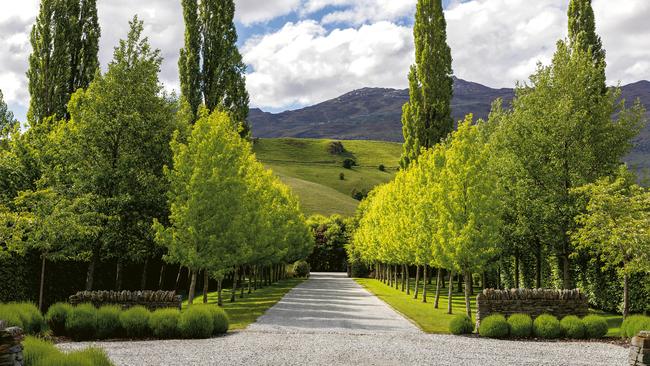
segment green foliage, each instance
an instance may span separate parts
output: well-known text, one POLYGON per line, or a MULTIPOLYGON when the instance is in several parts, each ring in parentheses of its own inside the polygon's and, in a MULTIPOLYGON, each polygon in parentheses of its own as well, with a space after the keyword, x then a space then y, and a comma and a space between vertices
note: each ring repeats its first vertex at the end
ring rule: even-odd
POLYGON ((178 334, 178 322, 181 314, 178 309, 157 309, 149 316, 149 327, 156 338, 167 339, 176 337, 178 334))
POLYGON ((453 129, 453 123, 450 106, 453 92, 452 65, 451 50, 447 43, 446 23, 441 2, 436 0, 419 0, 417 6, 414 29, 415 57, 415 65, 411 66, 409 77, 409 102, 404 105, 402 113, 402 118, 404 141, 402 158, 400 164, 402 168, 406 168, 417 159, 423 149, 429 149, 445 138, 453 129))
POLYGON ((607 322, 603 317, 596 315, 589 315, 583 318, 583 322, 585 327, 585 337, 593 339, 598 339, 602 338, 606 336, 608 331, 608 326, 607 322))
POLYGON ((479 333, 482 337, 493 338, 504 338, 508 337, 509 333, 509 327, 508 323, 506 319, 503 315, 498 314, 494 314, 487 317, 481 320, 479 328, 479 333))
POLYGON ((45 315, 45 320, 52 331, 56 335, 60 336, 65 334, 65 324, 66 320, 72 311, 72 305, 64 302, 59 302, 50 306, 45 315))
POLYGON ((547 339, 555 339, 560 337, 562 333, 560 323, 556 317, 552 315, 548 314, 542 314, 535 319, 533 323, 533 332, 536 337, 547 339))
POLYGON ((341 180, 345 180, 345 174, 341 172, 339 175, 339 179, 341 180))
POLYGON ((213 335, 221 335, 227 333, 229 326, 229 320, 228 316, 225 311, 225 310, 220 307, 213 305, 203 305, 209 310, 212 316, 213 322, 213 335))
POLYGON ((208 338, 214 333, 214 320, 211 312, 206 306, 190 306, 188 309, 182 312, 178 324, 179 330, 182 336, 186 338, 194 338, 198 339, 203 338, 208 338))
POLYGON ((346 254, 345 246, 349 241, 353 227, 350 219, 346 219, 340 216, 336 215, 329 217, 317 215, 311 217, 307 220, 307 224, 310 228, 315 241, 313 250, 306 260, 315 272, 341 272, 346 270, 347 255, 346 254))
POLYGON ((19 123, 14 117, 13 113, 9 110, 7 105, 4 99, 4 95, 0 89, 0 149, 4 144, 3 140, 9 136, 9 134, 13 132, 13 130, 19 123))
POLYGON ((77 341, 88 340, 95 338, 97 329, 97 309, 91 304, 81 304, 74 307, 67 317, 65 325, 67 335, 77 341))
POLYGON ((84 365, 88 364, 94 366, 113 366, 113 364, 108 357, 106 353, 103 349, 94 347, 90 347, 83 350, 69 353, 66 358, 67 358, 65 365, 67 366, 68 364, 72 365, 76 362, 84 365))
POLYGON ((531 317, 527 314, 514 314, 509 316, 507 320, 510 328, 510 336, 518 338, 523 338, 530 337, 533 332, 533 321, 531 317))
POLYGON ((100 307, 97 311, 97 328, 96 337, 99 339, 105 339, 118 337, 121 333, 122 328, 121 327, 120 316, 122 312, 120 306, 108 305, 100 307))
POLYGON ((347 158, 343 160, 342 167, 346 169, 351 169, 358 164, 356 162, 355 160, 350 158, 347 158))
POLYGON ((24 320, 23 316, 18 312, 15 309, 11 304, 0 304, 0 319, 5 320, 9 326, 16 326, 25 329, 24 320))
POLYGON ((307 261, 301 260, 294 263, 293 270, 295 276, 302 278, 308 278, 311 270, 310 265, 307 261))
POLYGON ((47 357, 55 354, 60 353, 52 343, 43 340, 32 336, 27 336, 22 343, 24 348, 23 353, 24 360, 26 365, 33 365, 37 364, 47 357))
POLYGON ((0 302, 0 319, 6 320, 11 325, 21 327, 28 334, 37 334, 45 330, 46 323, 42 315, 36 306, 31 303, 15 303, 1 304, 0 302))
POLYGON ((637 335, 641 331, 646 330, 650 330, 650 316, 638 315, 632 315, 625 318, 621 326, 621 336, 627 338, 631 338, 637 335))
POLYGON ((23 353, 25 365, 36 366, 113 366, 113 364, 103 350, 91 347, 80 351, 71 352, 66 354, 58 350, 52 343, 33 337, 27 337, 23 342, 24 349, 23 353))
POLYGON ((149 322, 150 312, 145 308, 141 306, 135 306, 120 313, 119 318, 120 323, 129 338, 140 338, 148 336, 150 333, 149 322))
POLYGON ((570 315, 564 317, 560 322, 562 333, 566 338, 577 339, 581 339, 585 337, 586 328, 584 322, 577 316, 570 315))
POLYGON ((380 164, 378 167, 379 170, 383 172, 387 171, 386 170, 386 166, 385 168, 384 164, 380 164))
POLYGON ((468 316, 458 314, 452 319, 449 324, 449 331, 451 334, 458 335, 469 334, 473 333, 475 327, 474 323, 468 316))
MULTIPOLYGON (((572 48, 577 48, 585 52, 591 53, 595 64, 604 64, 606 55, 602 43, 601 39, 596 32, 595 18, 593 9, 591 5, 591 0, 571 0, 569 6, 568 14, 569 24, 569 38, 572 48)), ((603 84, 603 90, 605 90, 606 84, 603 84)))

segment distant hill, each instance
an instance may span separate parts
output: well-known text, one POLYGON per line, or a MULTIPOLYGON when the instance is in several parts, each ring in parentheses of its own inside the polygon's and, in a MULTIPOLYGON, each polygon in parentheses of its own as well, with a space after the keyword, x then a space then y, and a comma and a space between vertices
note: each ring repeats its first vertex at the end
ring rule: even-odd
POLYGON ((256 139, 254 143, 254 151, 257 157, 267 168, 271 168, 293 191, 300 199, 302 210, 306 215, 319 214, 325 215, 338 214, 346 216, 353 215, 359 202, 352 198, 352 191, 370 191, 374 186, 390 181, 394 176, 398 168, 401 151, 401 145, 397 143, 378 141, 341 141, 345 151, 338 153, 329 152, 332 140, 280 138, 278 139, 256 139), (343 169, 343 160, 347 158, 353 159, 359 164, 351 169, 343 169), (385 171, 379 170, 379 165, 384 165, 385 171), (344 180, 339 179, 342 172, 344 180))
MULTIPOLYGON (((252 125, 254 137, 276 137, 321 138, 349 140, 373 140, 402 142, 401 117, 401 110, 404 103, 408 101, 408 90, 401 90, 378 88, 365 88, 350 92, 334 99, 301 109, 274 114, 255 109, 251 110, 249 120, 252 125)), ((487 118, 492 102, 499 97, 508 105, 514 96, 514 89, 495 89, 479 84, 455 78, 452 110, 453 120, 462 120, 467 113, 473 113, 476 118, 487 118)), ((650 169, 650 123, 636 140, 636 147, 627 159, 629 163, 637 167, 650 169)), ((650 109, 650 81, 641 81, 622 87, 622 94, 629 104, 638 98, 650 109)))

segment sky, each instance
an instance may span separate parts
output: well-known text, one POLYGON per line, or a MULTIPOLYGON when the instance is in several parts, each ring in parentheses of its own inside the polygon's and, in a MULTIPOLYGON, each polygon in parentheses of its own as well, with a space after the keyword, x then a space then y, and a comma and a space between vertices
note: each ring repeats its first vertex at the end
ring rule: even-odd
MULTIPOLYGON (((416 0, 235 0, 239 47, 247 67, 247 87, 250 94, 251 106, 274 112, 311 105, 362 87, 406 88, 408 68, 414 59, 412 30, 416 0)), ((535 70, 538 62, 549 63, 558 40, 566 37, 568 0, 444 0, 449 44, 452 50, 454 72, 457 77, 493 87, 513 87, 517 82, 526 81, 535 70)), ((180 0, 97 0, 101 27, 100 60, 104 70, 112 57, 113 49, 128 31, 128 22, 136 13, 145 23, 145 32, 153 46, 160 49, 164 58, 160 78, 167 90, 179 90, 177 62, 184 31, 180 0)), ((625 84, 650 79, 650 0, 593 0, 597 26, 607 52, 609 82, 625 84)), ((9 106, 19 120, 24 121, 29 102, 26 74, 30 54, 29 33, 38 11, 39 0, 4 0, 0 15, 0 87, 9 106)))

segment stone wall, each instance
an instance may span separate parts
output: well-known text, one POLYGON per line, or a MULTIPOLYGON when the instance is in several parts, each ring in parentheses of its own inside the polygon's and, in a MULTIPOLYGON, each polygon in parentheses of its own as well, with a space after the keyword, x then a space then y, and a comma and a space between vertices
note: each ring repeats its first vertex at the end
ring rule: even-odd
POLYGON ((573 290, 526 289, 497 290, 491 289, 487 289, 477 295, 477 312, 476 314, 477 324, 480 324, 480 320, 492 314, 498 313, 507 316, 518 313, 528 314, 533 318, 545 313, 551 314, 559 318, 569 315, 584 316, 588 314, 588 304, 587 297, 577 289, 573 290))
POLYGON ((92 303, 96 308, 105 305, 118 305, 125 309, 138 305, 146 307, 150 310, 154 310, 162 308, 176 308, 181 309, 182 299, 181 295, 176 295, 174 291, 81 291, 69 297, 69 302, 73 305, 84 303, 92 303))
POLYGON ((650 366, 650 331, 644 331, 639 333, 636 337, 633 337, 631 341, 629 363, 630 366, 650 366))
POLYGON ((24 366, 24 360, 22 352, 23 350, 22 341, 24 337, 22 329, 15 327, 6 328, 5 322, 0 319, 0 366, 24 366))

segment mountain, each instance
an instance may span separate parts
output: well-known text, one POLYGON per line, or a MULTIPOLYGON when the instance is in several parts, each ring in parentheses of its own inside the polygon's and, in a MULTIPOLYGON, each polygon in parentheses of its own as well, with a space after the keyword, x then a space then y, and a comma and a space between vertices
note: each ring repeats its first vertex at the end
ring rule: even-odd
MULTIPOLYGON (((249 117, 254 136, 264 138, 275 137, 324 138, 346 140, 373 140, 402 142, 401 115, 402 106, 409 98, 407 89, 402 90, 379 88, 363 88, 315 105, 296 110, 273 114, 257 109, 251 109, 249 117)), ((495 89, 480 84, 454 78, 454 97, 452 103, 452 115, 455 121, 463 119, 466 114, 473 112, 475 119, 481 118, 486 119, 489 114, 492 102, 498 98, 503 98, 505 106, 509 104, 514 96, 514 90, 509 88, 495 89)), ((650 168, 650 125, 649 123, 636 140, 634 149, 627 159, 630 164, 640 168, 650 168)), ((628 101, 628 105, 638 98, 646 106, 650 109, 650 81, 642 81, 622 87, 622 96, 628 101)), ((646 114, 650 121, 650 113, 646 114)))

